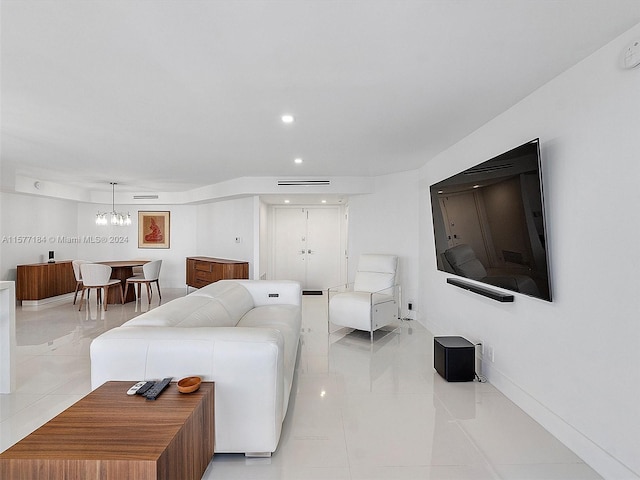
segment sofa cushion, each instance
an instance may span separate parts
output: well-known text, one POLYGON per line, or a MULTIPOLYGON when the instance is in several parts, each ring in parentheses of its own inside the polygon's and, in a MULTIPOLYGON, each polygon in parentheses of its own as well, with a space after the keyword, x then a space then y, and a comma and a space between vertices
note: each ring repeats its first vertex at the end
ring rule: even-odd
POLYGON ((160 326, 175 327, 232 327, 236 325, 237 319, 233 318, 222 304, 216 299, 202 296, 192 298, 186 297, 178 298, 145 313, 123 324, 124 327, 137 326, 143 326, 156 327, 160 326))
POLYGON ((215 282, 189 294, 186 298, 196 297, 215 298, 226 309, 230 316, 235 321, 234 325, 250 310, 254 307, 253 297, 245 287, 238 283, 232 282, 215 282))

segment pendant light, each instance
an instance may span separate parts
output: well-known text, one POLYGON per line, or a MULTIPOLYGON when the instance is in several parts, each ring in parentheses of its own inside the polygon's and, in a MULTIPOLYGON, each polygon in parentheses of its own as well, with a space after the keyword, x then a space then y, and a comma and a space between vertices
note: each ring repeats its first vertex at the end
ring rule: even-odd
POLYGON ((95 221, 96 225, 104 226, 110 223, 113 226, 128 226, 132 224, 131 217, 129 213, 125 214, 120 212, 116 212, 115 207, 115 185, 117 185, 117 182, 110 182, 112 189, 112 210, 110 213, 104 212, 98 212, 95 221), (110 217, 110 221, 106 220, 108 215, 110 217))

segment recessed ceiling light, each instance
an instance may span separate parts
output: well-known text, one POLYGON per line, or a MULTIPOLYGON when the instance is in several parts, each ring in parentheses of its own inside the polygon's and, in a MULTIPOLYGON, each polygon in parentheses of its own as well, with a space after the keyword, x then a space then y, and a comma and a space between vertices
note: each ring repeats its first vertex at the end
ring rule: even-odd
POLYGON ((321 200, 321 203, 325 204, 328 202, 325 200, 321 200))
POLYGON ((300 158, 295 158, 294 161, 294 163, 298 164, 302 164, 303 162, 304 161, 300 158))
POLYGON ((285 114, 281 116, 282 123, 289 124, 294 122, 294 118, 292 115, 288 114, 285 114))
POLYGON ((285 205, 286 204, 290 203, 290 200, 286 199, 288 200, 284 200, 285 205))

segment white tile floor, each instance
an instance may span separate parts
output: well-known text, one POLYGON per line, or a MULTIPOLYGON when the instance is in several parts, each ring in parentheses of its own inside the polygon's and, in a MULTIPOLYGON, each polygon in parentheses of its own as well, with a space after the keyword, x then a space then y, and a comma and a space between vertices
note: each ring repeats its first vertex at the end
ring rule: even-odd
MULTIPOLYGON (((328 336, 326 326, 326 298, 321 296, 304 296, 303 301, 303 325, 299 365, 279 448, 270 459, 248 459, 241 455, 217 454, 202 478, 207 480, 294 479, 368 480, 395 479, 575 479, 586 480, 600 478, 592 469, 488 383, 448 383, 439 377, 432 368, 432 335, 415 321, 400 322, 394 332, 376 332, 374 345, 369 344, 369 335, 342 329, 328 336)), ((144 295, 142 303, 113 306, 105 313, 92 304, 88 311, 79 312, 69 302, 36 308, 17 308, 17 392, 0 396, 0 451, 4 450, 89 392, 90 386, 89 343, 99 334, 146 310, 147 303, 144 295)), ((184 294, 184 290, 163 290, 163 302, 184 294)))

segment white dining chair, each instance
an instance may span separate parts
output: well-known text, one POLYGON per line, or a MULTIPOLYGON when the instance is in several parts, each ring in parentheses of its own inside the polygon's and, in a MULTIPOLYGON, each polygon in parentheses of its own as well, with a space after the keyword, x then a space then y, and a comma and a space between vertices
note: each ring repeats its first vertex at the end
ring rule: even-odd
POLYGON ((81 310, 84 299, 85 290, 88 290, 87 299, 91 289, 96 289, 97 293, 97 304, 99 305, 101 301, 105 311, 107 310, 108 296, 109 288, 117 285, 119 289, 122 303, 124 303, 124 299, 121 281, 118 279, 111 279, 112 268, 106 265, 91 263, 82 263, 80 268, 83 283, 79 309, 81 310), (104 289, 104 296, 100 295, 104 289))
MULTIPOLYGON (((76 286, 74 295, 73 304, 75 305, 78 293, 82 287, 83 283, 81 274, 80 265, 84 263, 92 263, 85 260, 72 260, 72 266, 76 282, 76 286)), ((88 301, 88 296, 87 299, 88 301)))
POLYGON ((151 303, 152 293, 151 283, 155 283, 158 291, 159 297, 161 301, 161 294, 159 284, 159 276, 162 260, 157 260, 144 264, 142 267, 143 271, 142 275, 136 275, 127 279, 125 286, 124 298, 126 298, 128 290, 130 284, 134 284, 134 290, 137 284, 137 300, 140 300, 141 296, 141 288, 142 284, 145 284, 147 289, 148 302, 151 303))

